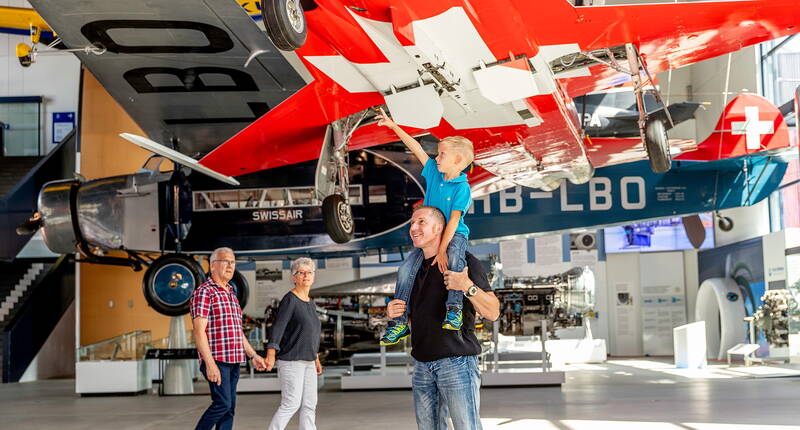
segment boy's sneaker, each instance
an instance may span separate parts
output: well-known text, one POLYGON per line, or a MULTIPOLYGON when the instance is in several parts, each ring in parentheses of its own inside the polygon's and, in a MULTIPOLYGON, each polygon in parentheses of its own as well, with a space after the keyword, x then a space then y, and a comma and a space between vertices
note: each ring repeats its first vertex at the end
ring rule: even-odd
POLYGON ((448 307, 447 313, 444 321, 441 327, 444 329, 457 331, 461 328, 463 320, 463 314, 461 310, 455 307, 448 307))
POLYGON ((380 341, 380 345, 387 346, 396 344, 410 335, 410 327, 406 324, 402 324, 391 321, 388 326, 386 331, 384 335, 380 341))

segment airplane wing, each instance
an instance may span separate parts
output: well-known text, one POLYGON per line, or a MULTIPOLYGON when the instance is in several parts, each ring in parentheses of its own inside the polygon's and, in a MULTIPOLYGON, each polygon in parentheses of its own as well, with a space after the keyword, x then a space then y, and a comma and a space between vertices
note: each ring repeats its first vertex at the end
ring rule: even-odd
MULTIPOLYGON (((573 7, 565 1, 542 7, 542 2, 515 0, 514 4, 529 34, 544 46, 552 45, 577 44, 583 52, 616 47, 629 43, 636 43, 652 75, 725 54, 768 40, 796 33, 800 30, 800 8, 795 0, 738 0, 602 6, 573 7)), ((589 66, 590 75, 564 78, 568 92, 572 97, 616 85, 625 77, 607 66, 595 63, 589 66)), ((569 61, 569 57, 560 60, 569 61)))
MULTIPOLYGON (((800 13, 793 0, 749 0, 591 7, 574 7, 566 0, 515 0, 462 2, 447 0, 364 0, 357 7, 337 0, 318 0, 305 12, 309 40, 289 58, 278 52, 241 6, 229 0, 178 0, 156 4, 140 0, 34 0, 30 1, 70 48, 99 42, 110 51, 100 56, 80 55, 84 63, 151 138, 189 155, 206 154, 199 164, 231 176, 318 158, 327 124, 375 105, 388 104, 393 116, 423 117, 418 131, 441 137, 459 134, 475 142, 476 163, 491 173, 522 185, 553 188, 564 178, 580 184, 592 175, 586 145, 581 141, 578 116, 570 97, 610 86, 626 76, 607 66, 575 56, 582 51, 610 49, 616 57, 626 43, 636 43, 653 73, 691 63, 794 32, 800 13), (522 99, 492 96, 495 86, 513 87, 503 78, 521 73, 531 88, 522 99), (542 72, 542 60, 551 65, 553 76, 526 72, 528 60, 542 72), (242 67, 250 52, 265 51, 247 68, 242 67)), ((390 133, 373 126, 357 132, 350 148, 372 146, 396 139, 390 133)))
POLYGON ((102 55, 75 53, 85 66, 151 139, 191 156, 205 154, 238 132, 304 86, 306 82, 242 7, 232 0, 174 0, 159 2, 135 0, 32 0, 31 4, 69 48, 81 48, 91 44, 100 44, 108 50, 102 55), (263 50, 245 69, 244 64, 252 51, 263 50))
MULTIPOLYGON (((577 52, 609 49, 618 55, 626 43, 636 43, 652 73, 685 65, 783 35, 795 33, 800 13, 793 0, 743 0, 669 4, 575 7, 565 0, 508 0, 499 8, 494 1, 471 2, 467 8, 462 2, 413 0, 409 1, 365 2, 365 7, 348 7, 339 1, 318 1, 319 8, 306 12, 309 28, 309 42, 297 52, 315 80, 312 84, 276 110, 266 115, 203 159, 200 163, 226 174, 236 174, 229 160, 237 160, 239 172, 244 173, 317 157, 326 123, 370 106, 389 103, 389 88, 415 82, 425 64, 416 64, 414 57, 440 55, 450 67, 442 72, 458 76, 462 92, 459 101, 441 95, 444 110, 443 121, 425 128, 437 137, 458 134, 471 138, 476 146, 476 162, 497 175, 524 182, 519 175, 534 176, 532 183, 552 173, 586 166, 575 161, 587 159, 575 128, 576 110, 566 98, 614 85, 629 78, 610 67, 575 57, 577 52), (518 103, 487 104, 486 98, 477 97, 471 70, 479 60, 490 64, 522 53, 533 61, 547 60, 565 91, 531 96, 518 103)), ((382 143, 393 137, 373 129, 371 145, 382 143)), ((417 108, 431 104, 419 102, 417 108)))

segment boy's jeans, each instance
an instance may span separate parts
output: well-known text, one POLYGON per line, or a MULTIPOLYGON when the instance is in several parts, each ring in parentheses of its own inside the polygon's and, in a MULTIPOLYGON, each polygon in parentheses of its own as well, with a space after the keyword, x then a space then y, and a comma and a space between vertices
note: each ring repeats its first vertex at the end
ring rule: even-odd
MULTIPOLYGON (((408 320, 408 313, 410 309, 410 298, 416 276, 424 258, 421 249, 415 247, 401 264, 398 271, 398 279, 395 294, 395 299, 399 299, 406 302, 406 312, 400 317, 395 318, 394 321, 398 323, 406 324, 408 320)), ((462 272, 466 266, 465 255, 468 240, 463 234, 457 233, 450 242, 447 249, 448 265, 448 269, 455 272, 462 272)), ((446 304, 447 308, 456 307, 460 310, 463 309, 463 292, 455 290, 448 290, 448 296, 446 304)))
POLYGON ((454 356, 430 362, 422 362, 416 361, 412 378, 412 387, 417 424, 419 429, 430 430, 447 430, 447 416, 452 419, 455 430, 482 430, 479 413, 480 401, 480 374, 476 356, 454 356))

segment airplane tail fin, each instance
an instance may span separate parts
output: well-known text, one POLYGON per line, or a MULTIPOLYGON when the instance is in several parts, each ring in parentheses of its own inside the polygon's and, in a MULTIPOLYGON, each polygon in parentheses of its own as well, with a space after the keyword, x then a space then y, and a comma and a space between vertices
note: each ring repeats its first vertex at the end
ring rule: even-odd
POLYGON ((749 93, 743 93, 733 99, 726 107, 711 135, 697 146, 696 150, 686 152, 674 158, 678 160, 709 161, 737 157, 764 151, 790 147, 790 141, 788 128, 780 111, 769 101, 763 97, 749 93))

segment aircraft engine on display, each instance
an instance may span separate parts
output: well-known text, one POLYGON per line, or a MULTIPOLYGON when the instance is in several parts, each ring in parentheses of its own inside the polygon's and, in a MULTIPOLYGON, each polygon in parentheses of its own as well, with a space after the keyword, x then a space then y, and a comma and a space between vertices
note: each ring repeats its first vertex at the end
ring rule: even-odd
POLYGON ((595 282, 593 272, 587 267, 577 267, 557 275, 534 277, 515 277, 505 278, 503 287, 494 291, 501 301, 500 333, 508 335, 541 335, 541 321, 547 320, 547 329, 551 338, 555 336, 555 329, 560 328, 582 326, 584 317, 594 315, 595 295, 595 282))
POLYGON ((798 305, 796 301, 789 290, 785 289, 767 291, 761 299, 764 304, 759 307, 754 314, 754 321, 757 328, 762 330, 769 344, 774 347, 788 347, 789 343, 789 328, 790 320, 797 312, 798 305))

